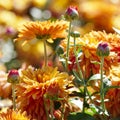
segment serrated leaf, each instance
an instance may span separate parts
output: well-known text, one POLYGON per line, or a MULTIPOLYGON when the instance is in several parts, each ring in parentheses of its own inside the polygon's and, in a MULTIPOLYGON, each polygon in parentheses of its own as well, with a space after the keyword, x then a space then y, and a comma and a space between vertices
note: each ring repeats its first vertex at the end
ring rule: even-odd
POLYGON ((70 113, 67 120, 94 120, 96 119, 92 116, 88 114, 84 113, 76 112, 72 112, 74 113, 70 113))

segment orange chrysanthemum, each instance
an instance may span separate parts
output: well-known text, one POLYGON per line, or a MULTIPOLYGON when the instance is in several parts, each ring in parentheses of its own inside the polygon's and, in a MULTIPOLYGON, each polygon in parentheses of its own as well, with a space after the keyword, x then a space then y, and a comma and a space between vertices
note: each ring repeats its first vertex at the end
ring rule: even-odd
MULTIPOLYGON (((105 98, 108 99, 108 102, 105 103, 106 107, 106 109, 107 109, 109 113, 112 118, 120 117, 120 108, 119 110, 120 106, 120 88, 112 88, 111 90, 110 88, 106 94, 105 98)), ((112 84, 112 86, 120 86, 120 70, 119 72, 120 66, 116 66, 118 67, 112 67, 111 72, 110 70, 111 75, 110 73, 110 77, 112 84)))
MULTIPOLYGON (((33 119, 34 118, 38 120, 47 120, 46 115, 44 103, 47 100, 43 97, 45 97, 45 95, 53 97, 53 96, 55 97, 62 98, 62 101, 60 102, 64 102, 67 100, 68 94, 65 88, 66 88, 66 84, 67 86, 70 80, 71 82, 72 76, 70 76, 66 73, 59 73, 61 72, 57 71, 57 68, 47 67, 39 69, 35 69, 31 67, 29 67, 25 70, 23 70, 21 74, 22 74, 20 78, 21 82, 17 87, 17 100, 18 106, 22 111, 26 111, 28 115, 31 115, 33 119)), ((49 112, 50 106, 50 104, 48 100, 46 103, 48 112, 49 112)))
POLYGON ((51 38, 52 39, 61 38, 65 38, 67 34, 66 35, 66 30, 68 26, 67 22, 63 21, 52 21, 48 20, 50 21, 35 21, 37 22, 32 21, 25 24, 19 31, 18 38, 15 40, 31 40, 36 38, 41 39, 47 39, 51 38))
MULTIPOLYGON (((116 48, 120 46, 118 44, 120 41, 120 36, 116 34, 110 34, 112 33, 107 34, 105 31, 101 32, 102 31, 95 32, 97 31, 93 31, 88 34, 84 35, 83 39, 82 37, 82 41, 84 44, 82 47, 82 52, 83 50, 84 57, 81 63, 81 64, 85 65, 85 70, 87 74, 87 76, 89 76, 91 71, 91 70, 87 68, 91 68, 92 69, 92 73, 94 74, 99 72, 99 70, 100 66, 92 63, 90 62, 95 61, 99 61, 100 59, 96 54, 96 49, 98 45, 99 42, 107 42, 109 46, 110 50, 110 55, 106 57, 105 56, 104 63, 104 70, 106 74, 108 74, 110 69, 112 65, 117 65, 119 60, 119 55, 118 57, 119 49, 114 49, 116 46, 116 48)), ((80 44, 82 43, 77 43, 80 44)))
MULTIPOLYGON (((119 57, 120 51, 119 52, 120 48, 120 35, 116 34, 110 34, 112 33, 107 34, 104 30, 103 32, 101 31, 93 31, 91 32, 87 34, 86 34, 82 37, 77 40, 76 39, 77 46, 81 46, 77 48, 80 48, 82 51, 82 55, 80 59, 80 65, 82 70, 83 68, 83 73, 86 78, 90 77, 91 74, 95 74, 100 72, 99 71, 100 65, 92 63, 94 62, 92 61, 100 61, 100 59, 96 54, 96 50, 99 42, 107 42, 110 48, 110 55, 106 57, 105 56, 104 65, 104 70, 107 75, 109 73, 109 69, 110 69, 112 65, 117 65, 120 60, 120 55, 119 57)), ((70 59, 74 57, 74 52, 73 45, 71 45, 70 52, 70 59)), ((63 40, 61 44, 66 50, 66 42, 64 41, 63 40)), ((73 44, 73 42, 70 43, 73 44)))
POLYGON ((4 112, 0 113, 0 120, 30 120, 30 118, 26 116, 26 112, 21 113, 20 111, 7 110, 7 112, 4 112))

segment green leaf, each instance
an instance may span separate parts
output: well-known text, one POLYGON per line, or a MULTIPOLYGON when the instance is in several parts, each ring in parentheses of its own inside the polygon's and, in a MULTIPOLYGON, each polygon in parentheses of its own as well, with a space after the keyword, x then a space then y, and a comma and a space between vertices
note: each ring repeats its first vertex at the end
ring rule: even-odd
POLYGON ((79 74, 74 70, 73 71, 74 76, 75 74, 76 79, 78 79, 81 83, 82 79, 81 81, 79 74))
POLYGON ((106 89, 116 88, 120 88, 120 86, 110 86, 106 89))
POLYGON ((77 53, 77 58, 81 57, 83 53, 80 48, 79 50, 78 48, 77 53))
POLYGON ((63 64, 66 60, 65 56, 62 54, 60 56, 60 62, 63 62, 63 64))
POLYGON ((120 86, 106 86, 108 87, 104 88, 103 92, 104 90, 104 94, 107 90, 115 88, 120 88, 120 86))
POLYGON ((78 79, 74 79, 73 82, 76 87, 79 87, 83 85, 83 82, 78 79))
MULTIPOLYGON (((101 78, 101 74, 94 74, 94 75, 90 77, 88 81, 95 80, 100 80, 101 78)), ((105 76, 106 75, 103 75, 103 79, 105 76)))
POLYGON ((61 54, 65 53, 64 52, 62 47, 58 46, 56 49, 56 52, 58 56, 61 54))
POLYGON ((75 85, 75 86, 80 87, 82 84, 83 86, 83 81, 80 79, 79 74, 75 71, 73 69, 73 73, 75 77, 75 79, 73 81, 75 85))
POLYGON ((93 112, 93 110, 94 109, 88 108, 85 110, 85 114, 86 113, 90 115, 93 115, 97 112, 94 112, 95 110, 95 108, 93 112))
POLYGON ((96 119, 92 116, 88 114, 84 113, 76 112, 72 112, 74 113, 70 113, 67 120, 94 120, 96 119))
MULTIPOLYGON (((103 79, 103 89, 109 88, 110 87, 112 83, 111 84, 111 80, 106 77, 103 79)), ((106 92, 107 91, 105 91, 105 92, 106 92)), ((103 90, 103 91, 104 91, 104 90, 103 90)))

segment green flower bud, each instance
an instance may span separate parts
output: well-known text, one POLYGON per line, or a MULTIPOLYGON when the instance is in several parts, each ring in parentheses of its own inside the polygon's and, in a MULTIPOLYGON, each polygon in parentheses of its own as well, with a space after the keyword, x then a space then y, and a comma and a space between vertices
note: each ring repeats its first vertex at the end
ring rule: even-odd
POLYGON ((106 42, 102 42, 98 44, 97 51, 96 50, 97 55, 101 57, 101 56, 105 57, 103 56, 109 56, 110 52, 108 44, 106 42))
POLYGON ((17 70, 10 70, 9 74, 8 72, 8 77, 7 81, 10 83, 16 83, 14 84, 19 83, 19 74, 17 70))
POLYGON ((80 37, 80 33, 78 31, 74 31, 69 34, 73 37, 80 37))
POLYGON ((67 10, 66 9, 65 16, 66 20, 70 20, 69 21, 77 19, 79 16, 77 8, 75 7, 70 6, 67 10))

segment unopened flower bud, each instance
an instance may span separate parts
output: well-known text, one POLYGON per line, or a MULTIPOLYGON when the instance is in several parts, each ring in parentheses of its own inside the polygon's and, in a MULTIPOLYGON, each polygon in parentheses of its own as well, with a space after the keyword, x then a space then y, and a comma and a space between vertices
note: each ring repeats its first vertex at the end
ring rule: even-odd
POLYGON ((19 83, 19 74, 17 70, 10 70, 10 72, 9 72, 7 81, 10 83, 16 83, 14 84, 19 83))
POLYGON ((74 31, 70 33, 72 37, 80 37, 80 33, 78 31, 74 31))
POLYGON ((98 44, 97 50, 96 54, 97 52, 97 55, 101 57, 102 56, 108 56, 110 52, 109 48, 108 43, 104 42, 102 42, 98 44))
POLYGON ((7 27, 6 30, 6 34, 10 35, 14 35, 15 33, 15 32, 14 28, 11 27, 7 27))
POLYGON ((67 10, 66 9, 65 16, 66 20, 71 20, 69 21, 77 19, 79 15, 78 12, 77 8, 75 7, 70 6, 67 10))

